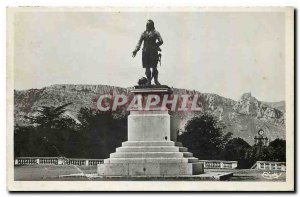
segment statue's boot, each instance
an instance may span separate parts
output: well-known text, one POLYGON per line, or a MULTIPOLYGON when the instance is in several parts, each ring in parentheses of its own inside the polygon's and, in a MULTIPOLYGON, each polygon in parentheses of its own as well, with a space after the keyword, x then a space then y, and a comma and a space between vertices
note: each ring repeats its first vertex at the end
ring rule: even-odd
POLYGON ((147 84, 146 85, 150 86, 151 84, 152 77, 151 74, 151 70, 150 69, 148 70, 147 68, 145 74, 147 78, 147 84))
POLYGON ((153 75, 155 84, 157 85, 161 85, 158 80, 158 70, 156 69, 154 70, 153 71, 153 75))

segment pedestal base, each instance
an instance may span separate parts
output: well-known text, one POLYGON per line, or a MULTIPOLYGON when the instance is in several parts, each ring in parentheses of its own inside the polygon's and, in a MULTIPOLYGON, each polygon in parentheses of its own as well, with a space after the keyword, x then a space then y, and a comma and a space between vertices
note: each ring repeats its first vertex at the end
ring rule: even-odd
POLYGON ((117 148, 116 152, 111 154, 109 159, 105 159, 103 164, 98 165, 97 171, 100 176, 153 176, 157 177, 162 176, 172 176, 191 175, 195 175, 204 173, 204 167, 203 163, 198 162, 197 158, 193 157, 192 153, 186 152, 188 150, 186 148, 182 147, 180 143, 176 143, 171 141, 128 141, 123 143, 121 148, 117 148))

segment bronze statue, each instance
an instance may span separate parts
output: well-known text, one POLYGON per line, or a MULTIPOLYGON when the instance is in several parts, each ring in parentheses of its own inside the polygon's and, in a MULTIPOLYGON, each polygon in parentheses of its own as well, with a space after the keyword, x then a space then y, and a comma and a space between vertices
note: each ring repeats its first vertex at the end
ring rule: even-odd
POLYGON ((161 37, 159 32, 155 30, 154 23, 152 20, 148 20, 146 25, 146 29, 141 35, 137 45, 135 49, 132 53, 132 57, 135 57, 140 48, 143 41, 144 41, 142 52, 142 62, 143 66, 146 70, 145 74, 147 78, 147 85, 151 85, 151 81, 153 77, 156 85, 160 85, 160 84, 158 80, 158 74, 157 65, 160 60, 161 54, 158 52, 161 51, 160 47, 163 43, 163 41, 161 37), (151 74, 151 69, 149 68, 152 68, 152 72, 151 74))

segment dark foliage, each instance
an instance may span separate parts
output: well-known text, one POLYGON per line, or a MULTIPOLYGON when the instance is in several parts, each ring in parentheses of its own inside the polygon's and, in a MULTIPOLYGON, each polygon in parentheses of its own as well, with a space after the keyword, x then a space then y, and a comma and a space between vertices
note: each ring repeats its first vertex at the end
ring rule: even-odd
POLYGON ((184 146, 188 148, 190 152, 194 153, 194 156, 204 160, 217 160, 215 159, 225 160, 238 161, 238 168, 249 168, 257 161, 286 161, 286 147, 285 140, 279 139, 270 142, 269 146, 263 146, 262 144, 251 146, 245 141, 240 138, 235 138, 231 139, 231 133, 223 133, 224 128, 223 123, 218 121, 211 115, 207 113, 203 114, 195 117, 188 121, 185 127, 185 130, 182 135, 178 136, 178 141, 182 142, 184 146))
POLYGON ((94 111, 90 109, 81 109, 78 115, 78 119, 80 123, 76 123, 73 119, 65 115, 65 107, 70 104, 57 107, 42 107, 38 109, 38 115, 30 117, 26 117, 32 122, 31 126, 24 127, 20 126, 15 126, 14 135, 14 146, 15 157, 26 156, 34 157, 35 156, 63 156, 71 158, 104 158, 109 156, 109 153, 114 152, 116 147, 121 145, 121 142, 127 140, 127 119, 126 115, 120 115, 109 112, 94 111))
POLYGON ((270 156, 268 151, 268 147, 264 146, 260 146, 254 145, 254 146, 250 148, 247 152, 246 157, 245 155, 247 162, 248 160, 249 166, 247 167, 251 167, 257 161, 273 161, 269 159, 270 156))
POLYGON ((240 138, 234 138, 230 140, 229 140, 222 151, 221 156, 222 159, 227 160, 234 161, 238 161, 238 168, 249 168, 250 165, 249 162, 246 158, 247 151, 252 147, 247 143, 247 142, 240 138))
POLYGON ((122 142, 127 140, 127 115, 121 115, 117 113, 113 113, 109 111, 105 112, 99 111, 95 111, 86 108, 82 108, 79 113, 78 119, 81 123, 77 129, 82 133, 82 138, 80 142, 83 144, 83 147, 78 154, 80 158, 81 157, 87 156, 90 158, 105 158, 109 157, 109 154, 115 151, 116 147, 120 147, 122 142))
POLYGON ((285 162, 286 160, 286 144, 285 140, 280 139, 276 139, 269 144, 268 146, 264 146, 261 144, 251 146, 246 142, 243 140, 239 138, 235 138, 228 142, 228 143, 225 147, 222 154, 222 159, 227 160, 233 160, 238 161, 238 168, 249 168, 257 162, 255 161, 270 161, 285 162))
POLYGON ((224 125, 216 120, 213 116, 207 113, 204 113, 199 116, 194 117, 186 123, 185 127, 185 131, 182 135, 178 136, 178 141, 182 142, 184 146, 188 148, 194 155, 196 157, 207 160, 212 159, 220 159, 220 154, 225 145, 231 137, 231 133, 223 134, 224 125))
POLYGON ((25 118, 29 119, 31 123, 32 124, 41 128, 45 128, 52 129, 50 128, 57 129, 63 128, 65 127, 69 127, 74 124, 73 120, 67 117, 62 116, 66 112, 66 107, 72 104, 73 103, 68 103, 57 107, 50 106, 41 106, 33 112, 37 113, 37 115, 35 116, 30 116, 32 117, 25 116, 25 118))
POLYGON ((282 139, 278 139, 278 138, 268 144, 270 145, 268 147, 269 156, 269 160, 273 161, 277 161, 284 162, 286 161, 286 141, 282 139))

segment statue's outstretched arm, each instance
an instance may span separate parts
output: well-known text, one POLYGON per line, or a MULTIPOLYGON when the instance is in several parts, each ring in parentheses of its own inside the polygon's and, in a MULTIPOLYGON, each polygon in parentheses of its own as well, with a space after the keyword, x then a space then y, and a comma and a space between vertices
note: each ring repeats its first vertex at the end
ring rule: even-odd
POLYGON ((142 33, 138 42, 133 52, 134 57, 136 54, 140 49, 141 45, 144 39, 143 34, 144 33, 142 33))

